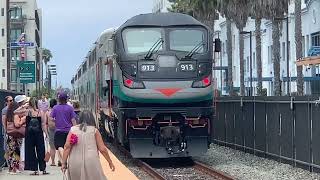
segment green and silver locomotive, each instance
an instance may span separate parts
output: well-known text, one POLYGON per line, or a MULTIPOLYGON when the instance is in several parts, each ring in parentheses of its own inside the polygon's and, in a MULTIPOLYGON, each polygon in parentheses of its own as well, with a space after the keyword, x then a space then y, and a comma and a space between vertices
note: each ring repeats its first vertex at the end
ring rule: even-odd
MULTIPOLYGON (((106 130, 120 143, 129 149, 133 157, 140 158, 161 158, 197 156, 206 152, 210 141, 211 128, 210 127, 213 114, 213 85, 212 81, 213 41, 212 35, 209 29, 191 16, 177 13, 156 13, 139 15, 130 19, 117 29, 107 31, 109 39, 104 41, 106 53, 97 64, 105 69, 97 68, 100 72, 95 79, 98 80, 96 93, 101 93, 94 98, 104 97, 100 94, 107 94, 108 100, 107 106, 112 111, 112 115, 105 123, 106 130), (106 80, 105 87, 101 85, 106 80)), ((99 99, 93 101, 101 103, 99 99)))

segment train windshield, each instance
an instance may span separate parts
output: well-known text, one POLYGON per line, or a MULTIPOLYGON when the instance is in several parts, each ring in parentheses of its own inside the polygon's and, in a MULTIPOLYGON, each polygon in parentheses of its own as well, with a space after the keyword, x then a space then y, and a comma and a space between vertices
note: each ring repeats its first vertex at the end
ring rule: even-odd
POLYGON ((204 30, 200 29, 172 29, 169 34, 170 44, 170 50, 178 51, 189 52, 193 50, 198 46, 197 51, 194 53, 204 53, 206 50, 206 34, 204 30))
MULTIPOLYGON (((130 54, 143 53, 144 53, 148 52, 153 45, 161 38, 162 38, 162 29, 158 28, 128 28, 130 29, 125 29, 123 32, 123 39, 126 52, 130 54)), ((159 48, 161 51, 163 48, 162 44, 159 48)))

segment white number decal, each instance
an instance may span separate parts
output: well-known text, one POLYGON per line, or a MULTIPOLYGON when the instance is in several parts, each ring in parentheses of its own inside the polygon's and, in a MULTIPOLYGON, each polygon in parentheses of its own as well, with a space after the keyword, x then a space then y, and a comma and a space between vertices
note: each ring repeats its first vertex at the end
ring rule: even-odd
POLYGON ((181 64, 181 66, 180 66, 182 71, 193 71, 194 69, 193 64, 181 64))
POLYGON ((141 71, 155 71, 155 66, 153 65, 142 65, 141 67, 141 71))

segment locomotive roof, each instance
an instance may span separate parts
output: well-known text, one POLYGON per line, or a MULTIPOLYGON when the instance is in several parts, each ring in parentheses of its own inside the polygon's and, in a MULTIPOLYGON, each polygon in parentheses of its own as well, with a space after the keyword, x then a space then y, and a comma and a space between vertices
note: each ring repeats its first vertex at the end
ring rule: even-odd
POLYGON ((168 12, 169 13, 155 13, 143 14, 135 16, 125 22, 119 29, 123 29, 127 27, 144 26, 158 26, 162 27, 175 26, 190 25, 194 25, 205 26, 197 20, 191 16, 185 14, 168 12))

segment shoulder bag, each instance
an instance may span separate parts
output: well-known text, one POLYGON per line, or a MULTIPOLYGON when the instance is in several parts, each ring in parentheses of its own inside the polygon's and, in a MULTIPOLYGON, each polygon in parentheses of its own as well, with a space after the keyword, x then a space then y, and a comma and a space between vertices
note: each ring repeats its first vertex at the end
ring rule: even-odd
POLYGON ((25 124, 19 127, 16 127, 14 123, 15 122, 8 122, 7 120, 7 127, 6 131, 8 136, 11 136, 15 138, 24 138, 25 136, 25 124))

